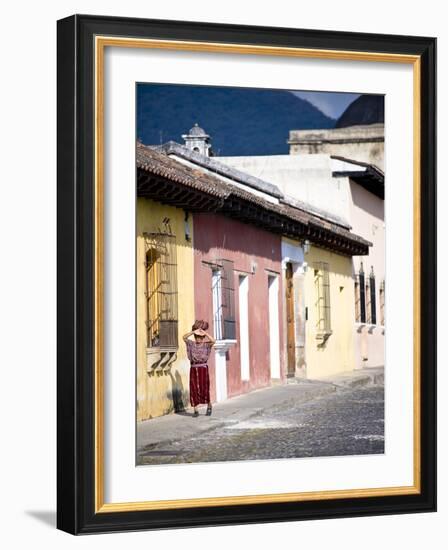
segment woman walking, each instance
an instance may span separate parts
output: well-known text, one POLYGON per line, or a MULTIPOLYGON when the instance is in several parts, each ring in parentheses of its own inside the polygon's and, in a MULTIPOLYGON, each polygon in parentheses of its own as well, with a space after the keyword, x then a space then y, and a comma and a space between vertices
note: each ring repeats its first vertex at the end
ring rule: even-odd
POLYGON ((216 340, 205 331, 208 329, 208 322, 201 320, 196 320, 192 327, 192 331, 185 334, 183 339, 187 347, 187 354, 191 364, 189 385, 190 395, 190 402, 194 409, 193 416, 196 417, 199 415, 197 408, 198 404, 207 404, 206 416, 210 416, 212 412, 212 407, 210 399, 210 385, 208 367, 207 362, 212 348, 216 340), (194 340, 188 339, 194 335, 194 340))

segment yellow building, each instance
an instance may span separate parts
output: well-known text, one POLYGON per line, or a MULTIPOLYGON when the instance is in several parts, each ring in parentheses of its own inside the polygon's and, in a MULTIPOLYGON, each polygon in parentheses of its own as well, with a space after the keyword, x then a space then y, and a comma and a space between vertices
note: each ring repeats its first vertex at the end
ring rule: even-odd
POLYGON ((188 405, 188 380, 189 364, 182 339, 182 335, 189 331, 194 320, 194 308, 193 251, 192 247, 193 221, 182 209, 165 205, 146 198, 137 197, 137 210, 136 282, 137 324, 137 420, 139 421, 181 410, 188 405))
POLYGON ((304 256, 307 263, 305 275, 305 302, 307 314, 305 341, 306 374, 308 378, 320 378, 355 369, 355 346, 353 330, 354 308, 354 284, 352 276, 352 258, 311 245, 309 253, 304 256))
POLYGON ((285 332, 284 351, 288 377, 313 379, 322 378, 346 371, 355 370, 355 346, 353 330, 354 308, 354 283, 352 275, 352 258, 335 250, 328 250, 309 240, 299 241, 286 237, 282 237, 282 258, 285 294, 285 332))

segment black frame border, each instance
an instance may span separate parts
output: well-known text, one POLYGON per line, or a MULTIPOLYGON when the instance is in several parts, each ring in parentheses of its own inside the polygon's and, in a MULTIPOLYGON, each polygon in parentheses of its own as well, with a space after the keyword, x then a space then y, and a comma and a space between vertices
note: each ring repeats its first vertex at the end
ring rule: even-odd
POLYGON ((74 15, 57 22, 57 92, 58 96, 57 117, 57 210, 57 274, 58 278, 57 301, 58 334, 57 339, 57 528, 75 534, 285 521, 436 511, 436 149, 436 38, 266 27, 81 15, 74 15), (347 51, 417 55, 421 58, 421 286, 420 290, 421 378, 421 494, 293 502, 215 506, 164 510, 95 513, 94 424, 95 413, 94 368, 94 279, 95 259, 94 156, 95 138, 94 115, 94 35, 259 45, 347 51))

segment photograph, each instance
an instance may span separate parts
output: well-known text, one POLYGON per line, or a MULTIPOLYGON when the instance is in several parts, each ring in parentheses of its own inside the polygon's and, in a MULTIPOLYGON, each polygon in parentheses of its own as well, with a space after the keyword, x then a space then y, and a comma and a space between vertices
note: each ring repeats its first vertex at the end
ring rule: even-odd
POLYGON ((135 226, 136 466, 367 455, 385 454, 385 421, 384 388, 389 366, 385 364, 386 313, 385 308, 385 95, 323 90, 295 90, 139 82, 135 84, 136 147, 135 226))

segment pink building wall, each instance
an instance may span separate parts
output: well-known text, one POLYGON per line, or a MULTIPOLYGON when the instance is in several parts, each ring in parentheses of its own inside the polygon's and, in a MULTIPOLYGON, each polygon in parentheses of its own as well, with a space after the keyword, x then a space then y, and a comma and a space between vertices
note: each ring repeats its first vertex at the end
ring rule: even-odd
MULTIPOLYGON (((283 317, 282 304, 283 287, 281 277, 281 237, 250 225, 215 214, 200 213, 194 215, 194 270, 195 312, 196 318, 206 319, 210 325, 210 333, 213 334, 212 270, 210 264, 221 259, 234 261, 234 288, 236 327, 236 343, 227 353, 227 396, 231 397, 270 385, 271 381, 270 368, 269 311, 268 275, 278 274, 279 286, 278 294, 280 343, 283 341, 283 327, 281 321, 283 317), (239 336, 240 332, 239 315, 239 274, 249 276, 249 350, 250 380, 241 380, 240 351, 239 336)), ((216 400, 215 358, 212 352, 209 363, 212 402, 216 400)), ((285 367, 282 355, 280 353, 280 365, 281 379, 285 379, 285 367)))
POLYGON ((376 289, 376 314, 377 318, 376 325, 355 323, 356 368, 385 366, 385 327, 381 325, 380 296, 379 292, 381 283, 385 278, 385 231, 384 200, 371 193, 350 179, 351 201, 351 215, 352 231, 362 236, 372 243, 367 256, 358 256, 353 258, 354 273, 358 274, 362 262, 367 282, 373 265, 375 275, 376 289))

